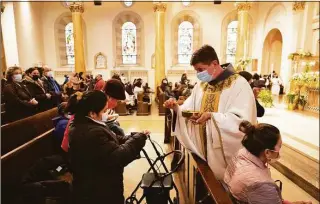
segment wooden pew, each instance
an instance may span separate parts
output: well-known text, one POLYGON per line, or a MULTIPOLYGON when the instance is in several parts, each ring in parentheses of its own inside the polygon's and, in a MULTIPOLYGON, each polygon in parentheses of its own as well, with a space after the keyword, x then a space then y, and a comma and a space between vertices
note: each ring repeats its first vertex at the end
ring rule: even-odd
POLYGON ((124 101, 119 101, 118 100, 117 105, 115 109, 115 112, 121 116, 129 115, 130 114, 128 110, 127 111, 126 102, 124 101))
POLYGON ((163 106, 163 105, 166 100, 166 95, 164 93, 160 93, 159 96, 159 100, 158 104, 159 114, 161 116, 165 115, 166 110, 165 109, 163 106))
POLYGON ((44 157, 52 155, 57 153, 53 145, 53 129, 50 130, 32 139, 24 144, 9 152, 2 156, 1 157, 1 175, 2 197, 2 202, 6 204, 7 203, 21 203, 20 197, 21 181, 22 177, 35 162, 40 159, 44 157))
POLYGON ((140 101, 138 101, 137 104, 137 116, 143 116, 150 115, 150 110, 149 105, 150 107, 149 103, 140 101))
POLYGON ((4 103, 2 104, 1 105, 1 112, 5 111, 5 103, 4 103))
POLYGON ((52 109, 32 116, 1 126, 1 155, 3 155, 36 137, 41 134, 53 128, 53 124, 52 119, 58 115, 58 111, 56 107, 52 109))

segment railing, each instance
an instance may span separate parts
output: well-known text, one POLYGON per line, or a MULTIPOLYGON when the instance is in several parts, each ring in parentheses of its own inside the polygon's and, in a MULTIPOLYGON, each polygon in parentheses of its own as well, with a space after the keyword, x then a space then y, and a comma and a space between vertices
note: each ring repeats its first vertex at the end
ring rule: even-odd
MULTIPOLYGON (((184 192, 182 193, 186 199, 186 203, 195 204, 233 204, 227 192, 219 181, 215 177, 213 173, 207 163, 195 155, 189 152, 181 145, 176 137, 171 135, 171 127, 174 131, 174 127, 176 115, 170 111, 167 111, 165 118, 165 138, 170 138, 172 149, 177 150, 183 151, 185 155, 184 165, 178 170, 178 174, 180 179, 180 183, 184 192), (167 129, 170 128, 170 131, 167 129)), ((173 168, 176 164, 179 159, 176 154, 173 158, 171 166, 173 168)))

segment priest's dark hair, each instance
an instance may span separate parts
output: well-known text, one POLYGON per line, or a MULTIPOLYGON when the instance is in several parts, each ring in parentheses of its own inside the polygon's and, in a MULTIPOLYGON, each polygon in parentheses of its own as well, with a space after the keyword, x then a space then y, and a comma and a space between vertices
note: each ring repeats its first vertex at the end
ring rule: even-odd
POLYGON ((195 65, 198 63, 202 63, 208 65, 213 61, 216 60, 220 65, 219 60, 217 54, 213 47, 209 45, 204 45, 199 49, 194 52, 191 58, 190 65, 194 66, 195 65))
POLYGON ((272 150, 274 150, 274 148, 278 141, 281 136, 280 137, 280 132, 278 128, 272 125, 264 123, 260 123, 256 125, 251 124, 249 121, 242 121, 239 127, 239 130, 244 133, 245 133, 245 135, 242 141, 242 145, 252 154, 258 157, 259 157, 260 153, 267 149, 272 150))

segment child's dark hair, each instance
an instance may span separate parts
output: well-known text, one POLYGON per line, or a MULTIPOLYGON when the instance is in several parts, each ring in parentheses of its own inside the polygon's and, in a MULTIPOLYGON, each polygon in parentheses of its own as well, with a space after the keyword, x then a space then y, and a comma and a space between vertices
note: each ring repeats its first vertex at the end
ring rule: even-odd
POLYGON ((77 92, 70 97, 66 110, 69 114, 75 114, 75 119, 87 116, 91 112, 97 113, 98 114, 106 105, 107 101, 107 97, 103 92, 99 91, 88 91, 90 92, 80 93, 82 92, 77 92))
POLYGON ((244 133, 245 133, 245 135, 242 141, 242 145, 251 153, 256 156, 259 157, 260 153, 264 151, 266 149, 274 150, 274 148, 278 141, 280 137, 280 133, 279 129, 274 126, 269 124, 261 123, 256 125, 252 125, 251 123, 247 121, 243 121, 240 125, 239 130, 244 133))

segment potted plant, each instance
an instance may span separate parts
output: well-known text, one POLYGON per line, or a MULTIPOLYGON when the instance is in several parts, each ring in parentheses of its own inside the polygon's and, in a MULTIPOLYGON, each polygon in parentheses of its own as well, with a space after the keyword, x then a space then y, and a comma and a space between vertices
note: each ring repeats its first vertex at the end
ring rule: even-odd
POLYGON ((295 106, 294 101, 296 95, 294 93, 290 93, 288 94, 287 95, 288 109, 291 110, 293 110, 295 106))
POLYGON ((263 106, 268 108, 273 107, 273 100, 271 91, 266 89, 264 89, 260 91, 258 97, 261 102, 262 102, 263 106))
POLYGON ((298 100, 298 108, 300 111, 304 110, 304 108, 307 103, 306 97, 304 95, 300 95, 299 99, 298 100))

